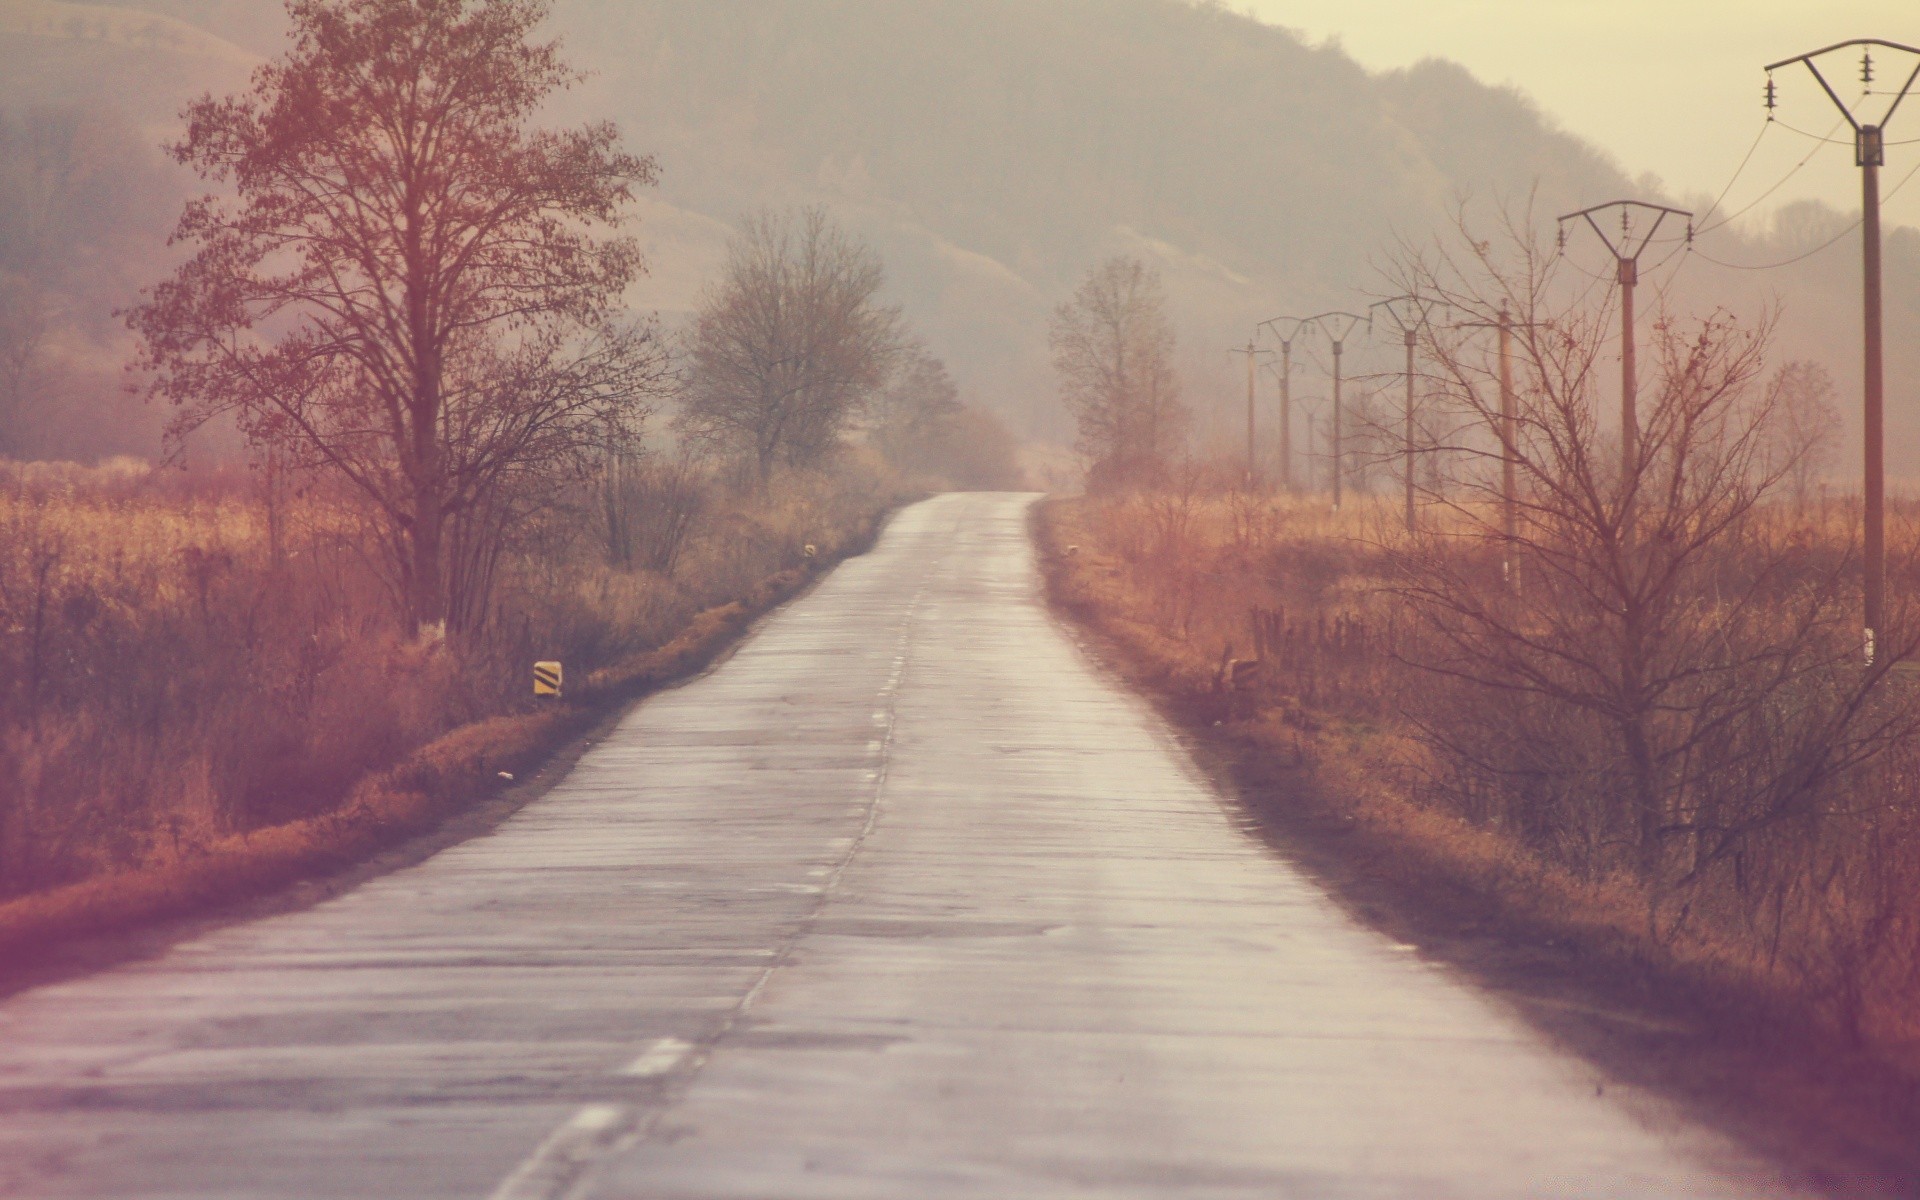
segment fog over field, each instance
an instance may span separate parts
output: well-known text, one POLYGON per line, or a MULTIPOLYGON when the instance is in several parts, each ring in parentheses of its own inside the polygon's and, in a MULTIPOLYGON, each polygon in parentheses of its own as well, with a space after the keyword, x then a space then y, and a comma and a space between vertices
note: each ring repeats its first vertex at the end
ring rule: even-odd
MULTIPOLYGON (((1557 213, 1625 196, 1710 210, 1714 197, 1662 196, 1636 187, 1637 164, 1614 162, 1512 89, 1488 86, 1444 60, 1372 74, 1339 49, 1222 9, 1170 0, 702 0, 559 0, 554 26, 591 78, 566 100, 564 118, 614 118, 632 148, 658 156, 663 175, 640 209, 652 274, 632 303, 682 318, 718 265, 733 221, 760 206, 820 201, 880 250, 897 300, 974 400, 1003 414, 1018 434, 1063 445, 1072 439, 1046 367, 1045 318, 1092 263, 1113 252, 1136 253, 1163 272, 1181 337, 1182 370, 1203 440, 1233 427, 1242 384, 1226 351, 1264 317, 1365 305, 1400 241, 1423 242, 1464 202, 1480 222, 1528 205, 1546 228, 1557 213)), ((24 227, 13 204, 0 244, 6 267, 60 298, 48 386, 86 409, 125 409, 111 311, 158 271, 157 241, 187 185, 150 152, 190 93, 240 85, 251 57, 277 52, 282 18, 266 0, 161 0, 89 5, 11 0, 0 6, 0 137, 31 139, 58 183, 23 181, 16 155, 0 189, 67 189, 56 213, 24 227), (81 116, 97 129, 78 141, 26 128, 81 116)), ((1857 237, 1848 234, 1826 251, 1778 271, 1732 271, 1682 252, 1648 274, 1686 307, 1781 308, 1780 354, 1824 361, 1847 394, 1857 386, 1857 237)), ((1920 236, 1902 227, 1889 236, 1889 464, 1896 477, 1920 472, 1920 353, 1898 332, 1920 318, 1920 236)), ((1803 202, 1704 234, 1700 251, 1742 266, 1784 261, 1845 231, 1853 215, 1803 202)), ((157 417, 135 407, 103 429, 69 403, 29 421, 27 453, 84 455, 150 447, 157 417)), ((1584 270, 1610 266, 1590 242, 1569 247, 1584 270)))

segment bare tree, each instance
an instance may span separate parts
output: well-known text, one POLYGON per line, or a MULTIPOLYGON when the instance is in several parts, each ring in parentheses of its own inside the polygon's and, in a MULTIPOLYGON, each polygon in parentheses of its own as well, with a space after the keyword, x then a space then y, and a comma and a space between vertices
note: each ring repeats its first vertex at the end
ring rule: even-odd
POLYGON ((577 80, 553 43, 534 40, 549 0, 289 0, 292 49, 257 71, 247 93, 192 103, 174 157, 232 192, 191 202, 175 235, 197 252, 130 315, 158 394, 181 407, 169 433, 176 439, 221 414, 234 414, 246 435, 348 478, 375 506, 389 534, 406 619, 414 630, 485 611, 455 590, 486 587, 499 539, 536 476, 579 469, 610 431, 631 433, 663 378, 660 343, 650 326, 619 321, 619 296, 643 268, 635 243, 612 235, 636 186, 653 182, 654 162, 622 152, 611 124, 549 132, 529 124, 545 102, 577 80))
POLYGON ((43 346, 48 330, 46 304, 40 289, 28 276, 0 269, 0 457, 19 456, 26 450, 28 427, 35 411, 35 387, 43 346))
POLYGON ((749 218, 733 240, 724 279, 704 298, 692 336, 690 372, 679 421, 683 432, 746 458, 764 485, 777 464, 813 465, 829 454, 889 375, 904 336, 899 309, 878 303, 885 276, 877 256, 836 225, 821 208, 782 213, 765 212, 749 218))
POLYGON ((950 487, 999 489, 1021 487, 1024 474, 1019 463, 1016 439, 992 413, 963 404, 958 387, 944 363, 917 341, 904 348, 889 384, 877 394, 869 415, 872 443, 892 465, 950 487))
POLYGON ((1050 344, 1063 400, 1079 425, 1079 449, 1088 462, 1090 487, 1138 487, 1156 483, 1185 441, 1189 415, 1179 400, 1179 389, 1172 363, 1175 338, 1159 276, 1138 259, 1117 256, 1094 268, 1070 301, 1058 308, 1050 325, 1050 344))
POLYGON ((889 460, 909 469, 928 469, 929 460, 938 453, 940 440, 951 431, 952 422, 962 410, 959 392, 945 364, 922 345, 915 343, 903 349, 890 382, 876 395, 871 414, 874 441, 889 460))
POLYGON ((1763 501, 1779 486, 1786 464, 1768 461, 1767 436, 1778 391, 1760 386, 1767 332, 1717 314, 1686 326, 1665 315, 1654 324, 1652 375, 1642 393, 1639 460, 1623 467, 1614 435, 1601 427, 1601 356, 1610 320, 1606 310, 1554 304, 1553 257, 1513 224, 1508 257, 1463 230, 1462 247, 1411 257, 1403 281, 1446 301, 1466 319, 1424 333, 1432 374, 1456 414, 1448 483, 1431 497, 1448 515, 1420 537, 1385 544, 1398 574, 1392 589, 1419 625, 1402 653, 1442 683, 1415 696, 1416 718, 1455 773, 1462 805, 1591 870, 1633 869, 1657 886, 1727 867, 1763 832, 1820 813, 1840 777, 1883 749, 1908 720, 1879 699, 1889 664, 1913 652, 1907 643, 1861 670, 1844 554, 1815 560, 1766 532, 1763 501), (1498 372, 1485 329, 1505 317, 1514 331, 1519 396, 1512 424, 1503 424, 1498 372), (1509 461, 1518 484, 1509 498, 1502 477, 1509 461))
POLYGON ((612 565, 625 569, 637 567, 673 576, 698 520, 708 504, 708 468, 696 444, 682 442, 670 455, 624 447, 607 454, 594 490, 592 510, 604 554, 612 565))
POLYGON ((1836 387, 1830 373, 1816 361, 1796 360, 1780 366, 1768 382, 1769 433, 1766 456, 1768 468, 1781 472, 1795 507, 1804 510, 1818 481, 1831 471, 1837 461, 1840 424, 1836 387))

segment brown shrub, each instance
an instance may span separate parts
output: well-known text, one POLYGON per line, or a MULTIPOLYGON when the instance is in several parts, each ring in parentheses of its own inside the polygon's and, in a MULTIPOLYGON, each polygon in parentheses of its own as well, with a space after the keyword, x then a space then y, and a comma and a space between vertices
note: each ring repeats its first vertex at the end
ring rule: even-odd
MULTIPOLYGON (((535 713, 530 663, 555 658, 567 664, 572 699, 612 701, 683 670, 804 579, 805 545, 816 545, 819 564, 861 544, 896 497, 890 479, 865 460, 849 459, 832 475, 789 473, 750 493, 734 494, 710 479, 680 481, 704 497, 665 570, 623 561, 593 528, 589 498, 553 504, 517 535, 496 569, 495 602, 485 622, 444 644, 402 637, 380 555, 365 553, 364 520, 351 498, 311 480, 279 502, 275 547, 255 481, 243 472, 206 476, 33 466, 0 474, 0 665, 0 901, 99 878, 235 855, 234 837, 271 859, 276 838, 313 848, 369 822, 411 829, 414 815, 444 809, 391 798, 487 789, 512 753, 514 722, 535 713), (368 779, 386 799, 368 808, 368 779)), ((640 489, 620 502, 655 505, 658 489, 640 489)), ((551 749, 537 722, 529 744, 551 749)))
MULTIPOLYGON (((1307 764, 1347 809, 1415 870, 1431 871, 1497 899, 1530 928, 1556 929, 1761 1005, 1787 1004, 1803 1018, 1882 1049, 1913 1047, 1920 1031, 1909 996, 1920 979, 1920 741, 1909 722, 1884 721, 1868 732, 1884 740, 1820 782, 1818 797, 1778 796, 1780 815, 1704 814, 1702 805, 1791 786, 1790 762, 1820 731, 1808 725, 1832 705, 1824 672, 1802 672, 1746 714, 1743 734, 1699 739, 1686 779, 1691 818, 1741 835, 1720 855, 1674 849, 1650 872, 1624 839, 1602 783, 1564 774, 1569 755, 1609 755, 1587 724, 1520 694, 1445 683, 1415 666, 1422 629, 1395 595, 1391 505, 1366 498, 1336 515, 1316 500, 1177 491, 1174 495, 1055 503, 1045 516, 1061 561, 1055 594, 1119 639, 1146 675, 1283 764, 1307 764), (1426 733, 1448 711, 1474 734, 1450 755, 1426 733)), ((1727 552, 1820 580, 1846 559, 1854 531, 1845 506, 1767 505, 1727 552)), ((1912 709, 1911 682, 1899 675, 1883 703, 1912 709)), ((1781 612, 1806 596, 1781 582, 1781 612)), ((1920 585, 1910 565, 1898 583, 1920 585)))

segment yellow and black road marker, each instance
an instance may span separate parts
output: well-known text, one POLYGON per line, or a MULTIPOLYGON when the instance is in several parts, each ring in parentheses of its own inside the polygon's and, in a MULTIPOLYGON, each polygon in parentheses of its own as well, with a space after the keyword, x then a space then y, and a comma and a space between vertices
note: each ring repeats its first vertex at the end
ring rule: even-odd
POLYGON ((563 670, 561 662, 543 661, 534 664, 534 694, 538 697, 560 697, 562 689, 563 670))

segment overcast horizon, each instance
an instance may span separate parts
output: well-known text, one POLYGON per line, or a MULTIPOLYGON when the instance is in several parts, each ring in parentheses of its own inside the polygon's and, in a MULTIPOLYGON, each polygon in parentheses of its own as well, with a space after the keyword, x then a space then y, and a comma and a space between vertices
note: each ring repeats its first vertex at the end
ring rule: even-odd
MULTIPOLYGON (((1821 145, 1785 126, 1825 136, 1840 118, 1803 67, 1779 72, 1780 123, 1768 131, 1736 180, 1735 173, 1766 122, 1762 99, 1766 64, 1852 38, 1871 36, 1920 46, 1920 19, 1900 17, 1886 0, 1832 0, 1815 8, 1785 0, 1696 0, 1682 7, 1649 0, 1432 0, 1418 6, 1395 0, 1237 0, 1232 7, 1320 42, 1333 41, 1370 70, 1392 70, 1432 57, 1457 61, 1485 83, 1519 89, 1562 127, 1602 148, 1635 180, 1654 175, 1675 197, 1716 196, 1727 189, 1722 213, 1751 206, 1749 217, 1761 217, 1791 202, 1815 198, 1843 211, 1859 211, 1860 179, 1847 144, 1821 145), (1663 27, 1677 36, 1655 39, 1648 30, 1663 27)), ((1890 126, 1885 213, 1888 221, 1920 226, 1920 179, 1894 195, 1892 190, 1920 164, 1920 129, 1920 104, 1902 109, 1890 126)), ((1913 67, 1887 55, 1878 83, 1902 81, 1913 67)), ((1842 55, 1840 77, 1854 80, 1859 60, 1842 55)))

